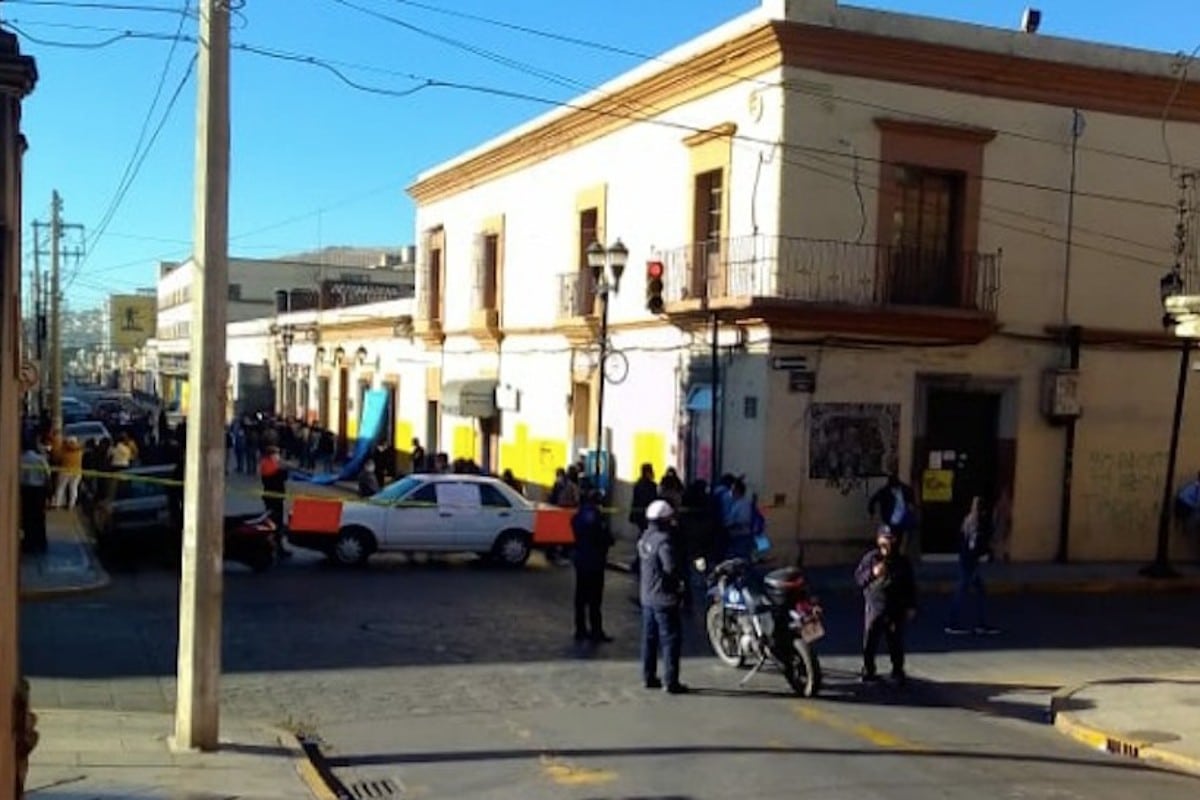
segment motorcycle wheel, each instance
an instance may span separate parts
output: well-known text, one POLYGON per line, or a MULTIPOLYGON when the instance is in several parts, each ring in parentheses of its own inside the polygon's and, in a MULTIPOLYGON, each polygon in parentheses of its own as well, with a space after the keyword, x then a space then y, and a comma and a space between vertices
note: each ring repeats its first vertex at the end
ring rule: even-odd
POLYGON ((797 695, 807 698, 815 697, 821 689, 822 673, 818 655, 810 645, 797 636, 794 640, 794 656, 786 666, 784 672, 790 686, 797 695))
POLYGON ((709 605, 706 615, 706 629, 710 645, 714 653, 721 662, 730 667, 739 668, 745 665, 745 657, 739 650, 736 632, 727 629, 725 625, 725 616, 720 604, 709 605))

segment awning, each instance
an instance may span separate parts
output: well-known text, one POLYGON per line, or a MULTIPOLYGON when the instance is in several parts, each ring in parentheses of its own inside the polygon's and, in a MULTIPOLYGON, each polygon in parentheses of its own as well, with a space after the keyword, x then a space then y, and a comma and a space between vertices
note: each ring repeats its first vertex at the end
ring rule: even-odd
POLYGON ((494 379, 472 379, 474 380, 451 381, 444 384, 442 388, 442 407, 448 414, 465 417, 490 418, 496 416, 496 390, 499 382, 494 379))
POLYGON ((710 412, 713 406, 711 386, 705 385, 692 388, 688 395, 686 403, 686 410, 692 412, 710 412))

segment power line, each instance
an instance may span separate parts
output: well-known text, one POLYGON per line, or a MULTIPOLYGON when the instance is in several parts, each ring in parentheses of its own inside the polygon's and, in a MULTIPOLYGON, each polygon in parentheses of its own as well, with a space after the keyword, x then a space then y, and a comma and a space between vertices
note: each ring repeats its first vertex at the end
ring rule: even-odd
MULTIPOLYGON (((439 7, 414 0, 390 0, 394 3, 460 19, 464 19, 549 40, 584 48, 672 66, 681 66, 683 62, 618 46, 513 23, 477 14, 439 7)), ((755 84, 763 88, 781 88, 785 91, 841 102, 933 122, 961 124, 960 119, 912 111, 835 93, 815 90, 782 82, 771 81, 753 76, 746 76, 717 67, 706 67, 705 71, 718 76, 733 78, 740 82, 755 84)), ((1128 152, 1079 144, 1079 150, 1160 166, 1173 166, 1169 159, 1165 161, 1128 152)), ((1010 129, 996 128, 996 133, 1019 139, 1060 147, 1067 142, 1010 129)), ((1182 77, 1176 88, 1176 98, 1185 83, 1182 77)), ((1188 61, 1193 60, 1200 52, 1199 46, 1188 61)))
MULTIPOLYGON (((147 144, 146 139, 151 121, 161 99, 170 70, 191 6, 191 0, 185 0, 179 13, 180 19, 158 78, 153 96, 144 116, 135 145, 118 183, 117 188, 99 223, 96 227, 89 251, 93 253, 120 207, 140 168, 172 110, 194 66, 194 62, 188 66, 184 78, 169 102, 151 141, 147 144)), ((79 268, 87 263, 86 255, 79 268)), ((73 276, 68 281, 68 288, 71 284, 73 276)))
MULTIPOLYGON (((530 102, 550 107, 573 110, 598 116, 656 125, 691 133, 705 132, 704 128, 668 120, 634 116, 615 110, 600 108, 593 104, 605 98, 592 101, 593 105, 583 105, 577 101, 566 101, 499 87, 440 79, 414 73, 393 73, 418 82, 416 86, 400 90, 369 85, 353 80, 330 61, 310 54, 296 53, 242 43, 232 45, 233 49, 275 59, 308 65, 328 72, 350 87, 367 93, 396 97, 408 97, 426 89, 442 88, 530 102)), ((843 158, 851 157, 841 151, 793 142, 774 141, 736 133, 728 137, 734 141, 843 158)), ((1164 210, 1175 208, 1174 204, 1135 197, 1098 192, 1075 191, 1075 196, 1164 210)), ((1058 194, 1070 193, 1066 188, 993 175, 983 175, 978 178, 987 182, 1058 194)), ((105 47, 127 38, 174 38, 157 34, 126 32, 94 45, 105 47)), ((892 167, 899 163, 859 154, 856 159, 892 167)), ((0 23, 23 35, 11 22, 0 23)))
POLYGON ((162 5, 140 5, 100 2, 85 2, 62 0, 2 0, 6 5, 22 5, 34 7, 49 7, 66 8, 74 10, 97 10, 131 12, 146 12, 150 13, 179 14, 179 9, 174 7, 162 5))

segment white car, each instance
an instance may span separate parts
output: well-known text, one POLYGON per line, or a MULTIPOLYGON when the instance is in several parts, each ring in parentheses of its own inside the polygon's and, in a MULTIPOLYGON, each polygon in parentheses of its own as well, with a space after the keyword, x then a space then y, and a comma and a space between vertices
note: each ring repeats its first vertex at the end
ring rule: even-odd
POLYGON ((364 501, 343 503, 337 537, 294 534, 288 536, 296 545, 324 551, 336 562, 347 565, 362 565, 374 552, 465 552, 495 559, 508 566, 519 567, 527 561, 531 551, 535 519, 535 506, 496 477, 450 474, 414 474, 398 480, 364 501))
POLYGON ((83 445, 91 444, 96 445, 102 440, 106 440, 111 443, 113 439, 110 433, 104 424, 98 421, 83 421, 66 424, 63 428, 63 438, 74 437, 83 445))

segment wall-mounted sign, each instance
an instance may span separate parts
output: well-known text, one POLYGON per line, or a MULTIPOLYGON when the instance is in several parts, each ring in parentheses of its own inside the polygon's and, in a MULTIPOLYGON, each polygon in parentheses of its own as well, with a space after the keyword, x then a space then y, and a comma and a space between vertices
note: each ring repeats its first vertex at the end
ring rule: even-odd
POLYGON ((808 358, 804 356, 778 356, 772 358, 772 369, 783 371, 790 370, 801 370, 806 371, 808 368, 808 358))
POLYGON ((937 469, 928 469, 923 472, 921 498, 923 502, 944 503, 951 502, 953 497, 953 488, 954 474, 953 470, 937 469))
POLYGON ((501 411, 520 412, 520 391, 509 384, 497 386, 495 394, 495 400, 496 408, 501 411))
POLYGON ((816 386, 816 373, 805 370, 794 369, 788 372, 788 388, 790 393, 814 393, 816 386))

